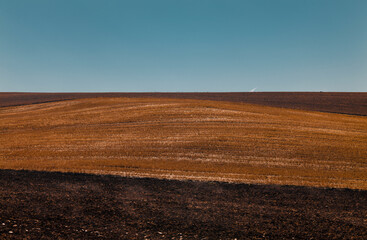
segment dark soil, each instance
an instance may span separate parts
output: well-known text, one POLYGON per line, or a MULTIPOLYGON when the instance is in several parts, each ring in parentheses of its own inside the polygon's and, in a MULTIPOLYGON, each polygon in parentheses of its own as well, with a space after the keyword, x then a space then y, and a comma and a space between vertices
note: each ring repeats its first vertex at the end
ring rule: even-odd
POLYGON ((367 236, 367 191, 286 186, 234 184, 214 182, 178 181, 150 179, 125 178, 114 176, 103 176, 82 174, 0 170, 0 239, 178 239, 339 239, 362 239, 367 236))
POLYGON ((269 106, 290 108, 317 111, 358 115, 367 116, 367 92, 360 93, 336 92, 256 92, 252 93, 248 92, 225 92, 221 93, 217 93, 0 93, 0 107, 39 103, 82 98, 107 97, 152 97, 175 98, 227 101, 240 102, 264 105, 269 106))

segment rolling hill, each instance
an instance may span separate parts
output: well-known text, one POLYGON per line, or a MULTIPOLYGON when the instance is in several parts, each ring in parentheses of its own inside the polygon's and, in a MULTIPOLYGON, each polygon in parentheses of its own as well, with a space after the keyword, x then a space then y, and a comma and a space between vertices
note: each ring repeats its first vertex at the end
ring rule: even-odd
POLYGON ((243 183, 298 185, 344 188, 367 189, 367 119, 362 116, 356 116, 289 109, 230 102, 184 99, 148 98, 89 98, 0 108, 0 168, 107 174, 126 176, 219 181, 243 183))

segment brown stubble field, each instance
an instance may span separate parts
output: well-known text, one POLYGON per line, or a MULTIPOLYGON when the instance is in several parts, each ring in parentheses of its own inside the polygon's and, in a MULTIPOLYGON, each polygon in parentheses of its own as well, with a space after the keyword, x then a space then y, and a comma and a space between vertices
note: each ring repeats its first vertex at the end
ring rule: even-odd
POLYGON ((198 100, 153 98, 91 98, 0 108, 0 168, 4 169, 76 172, 171 179, 209 180, 243 183, 277 184, 360 189, 367 190, 367 117, 278 108, 240 103, 198 100))

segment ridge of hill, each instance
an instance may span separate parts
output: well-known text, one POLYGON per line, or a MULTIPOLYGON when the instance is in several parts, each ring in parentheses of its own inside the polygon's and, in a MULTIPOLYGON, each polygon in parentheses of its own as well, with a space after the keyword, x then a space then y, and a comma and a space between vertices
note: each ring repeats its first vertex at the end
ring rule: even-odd
POLYGON ((0 107, 39 103, 85 98, 108 97, 161 98, 174 98, 187 99, 210 100, 249 103, 277 107, 336 113, 355 115, 367 116, 367 92, 275 92, 187 92, 179 92, 175 93, 171 92, 161 92, 127 93, 119 92, 105 93, 32 93, 10 92, 0 92, 0 107))

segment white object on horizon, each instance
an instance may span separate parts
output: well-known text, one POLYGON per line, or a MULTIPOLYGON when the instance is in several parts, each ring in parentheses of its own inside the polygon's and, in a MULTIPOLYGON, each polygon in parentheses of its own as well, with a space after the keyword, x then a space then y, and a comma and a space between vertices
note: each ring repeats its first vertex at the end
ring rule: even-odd
POLYGON ((249 91, 251 92, 256 92, 254 91, 258 88, 253 88, 253 89, 249 91))

